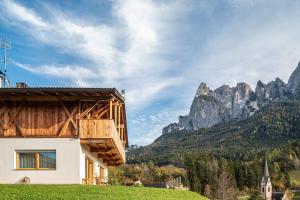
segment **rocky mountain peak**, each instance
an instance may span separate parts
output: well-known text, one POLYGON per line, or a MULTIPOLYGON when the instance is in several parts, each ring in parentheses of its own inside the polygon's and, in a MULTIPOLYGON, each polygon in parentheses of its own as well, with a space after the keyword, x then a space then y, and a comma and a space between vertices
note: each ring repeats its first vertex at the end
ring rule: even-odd
POLYGON ((264 85, 265 85, 260 79, 257 83, 257 86, 260 87, 264 85))
POLYGON ((214 91, 216 94, 220 94, 221 95, 225 93, 231 92, 232 90, 232 88, 228 85, 223 85, 220 87, 215 89, 214 91))
POLYGON ((252 90, 249 84, 242 82, 241 83, 237 83, 236 87, 234 88, 234 92, 237 96, 238 94, 240 99, 244 99, 248 97, 249 97, 249 96, 252 91, 252 90))
POLYGON ((196 93, 196 97, 203 95, 208 95, 212 93, 212 92, 208 86, 205 84, 207 83, 201 82, 198 88, 196 93))
POLYGON ((289 79, 288 84, 288 88, 297 99, 299 99, 300 97, 300 62, 299 62, 297 67, 293 72, 289 79))
POLYGON ((285 82, 278 77, 276 77, 275 82, 280 85, 286 85, 285 82))

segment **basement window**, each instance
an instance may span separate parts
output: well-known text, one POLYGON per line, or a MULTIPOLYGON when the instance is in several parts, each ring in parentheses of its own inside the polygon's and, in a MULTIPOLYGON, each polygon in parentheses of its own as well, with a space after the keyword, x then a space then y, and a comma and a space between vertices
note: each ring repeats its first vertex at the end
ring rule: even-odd
POLYGON ((56 169, 56 152, 55 150, 51 151, 16 151, 16 169, 27 170, 52 170, 56 169))

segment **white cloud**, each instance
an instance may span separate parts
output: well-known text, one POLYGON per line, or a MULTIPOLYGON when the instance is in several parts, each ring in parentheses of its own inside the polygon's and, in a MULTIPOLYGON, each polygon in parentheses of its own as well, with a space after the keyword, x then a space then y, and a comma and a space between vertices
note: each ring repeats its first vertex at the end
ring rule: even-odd
MULTIPOLYGON (((259 79, 266 83, 278 77, 286 81, 296 66, 299 59, 300 46, 298 44, 300 40, 300 30, 297 20, 300 16, 299 12, 294 12, 291 8, 287 9, 282 5, 269 5, 272 11, 267 12, 265 7, 260 5, 254 1, 246 1, 255 8, 239 8, 232 13, 226 24, 221 25, 218 30, 218 34, 210 38, 207 42, 206 47, 204 52, 199 52, 199 57, 187 73, 192 74, 192 71, 198 70, 202 80, 208 82, 211 87, 214 88, 224 84, 234 85, 238 82, 248 82, 255 90, 256 83, 259 79)), ((197 80, 196 76, 190 80, 197 80)))
POLYGON ((24 7, 21 5, 11 0, 3 0, 0 4, 3 8, 2 10, 6 12, 9 16, 10 17, 18 20, 22 22, 24 22, 33 26, 36 26, 40 28, 47 28, 48 26, 46 22, 32 10, 24 7))
POLYGON ((36 67, 24 64, 14 61, 12 62, 17 66, 30 72, 39 74, 44 76, 47 75, 53 76, 66 79, 69 79, 69 81, 73 81, 76 85, 80 86, 84 86, 86 87, 91 86, 89 82, 85 81, 88 79, 92 79, 93 80, 97 78, 97 75, 95 74, 90 70, 86 68, 79 66, 68 66, 64 65, 64 66, 44 65, 36 67), (73 73, 75 69, 76 73, 73 73))
MULTIPOLYGON (((73 17, 66 16, 62 11, 47 5, 47 11, 50 18, 46 22, 32 10, 25 7, 13 1, 9 1, 4 5, 9 8, 6 12, 16 20, 21 21, 25 20, 32 25, 35 29, 24 29, 39 41, 59 48, 61 52, 76 55, 87 61, 86 71, 98 76, 98 82, 108 87, 116 86, 121 87, 127 90, 127 101, 131 109, 140 108, 146 106, 155 99, 163 97, 165 93, 161 93, 163 90, 180 83, 180 77, 164 76, 172 68, 169 64, 173 61, 166 59, 159 54, 169 49, 167 43, 165 42, 166 32, 172 32, 169 21, 172 16, 178 15, 178 8, 180 8, 178 3, 167 4, 163 3, 158 4, 152 1, 137 1, 128 0, 124 1, 113 1, 113 17, 120 23, 112 24, 90 24, 82 19, 79 20, 73 17), (122 40, 123 46, 121 49, 117 42, 122 40), (22 11, 22 14, 17 13, 15 7, 22 11), (21 15, 28 16, 24 19, 21 15)), ((58 67, 55 65, 47 65, 37 66, 26 69, 34 73, 44 73, 53 76, 60 76, 57 72, 61 74, 68 74, 76 84, 81 83, 88 84, 90 78, 85 74, 78 76, 84 70, 83 67, 73 66, 62 66, 58 63, 58 67)))

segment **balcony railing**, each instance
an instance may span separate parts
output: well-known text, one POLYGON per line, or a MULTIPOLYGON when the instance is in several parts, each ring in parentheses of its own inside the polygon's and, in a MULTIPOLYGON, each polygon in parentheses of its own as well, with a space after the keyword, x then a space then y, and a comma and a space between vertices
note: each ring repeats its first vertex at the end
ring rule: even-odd
POLYGON ((122 163, 126 162, 125 161, 125 150, 123 146, 118 132, 115 125, 114 121, 109 119, 93 120, 95 119, 83 119, 79 120, 79 130, 80 138, 85 139, 105 139, 103 140, 111 139, 114 144, 115 147, 119 154, 122 163))

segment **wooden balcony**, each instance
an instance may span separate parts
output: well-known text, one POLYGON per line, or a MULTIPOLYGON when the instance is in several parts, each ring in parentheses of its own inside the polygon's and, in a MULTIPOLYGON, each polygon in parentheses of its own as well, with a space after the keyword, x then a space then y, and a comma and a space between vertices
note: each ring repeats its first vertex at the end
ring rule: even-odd
POLYGON ((80 119, 79 122, 79 133, 82 144, 86 144, 90 146, 91 152, 96 152, 99 158, 102 158, 104 162, 108 165, 117 165, 125 163, 125 149, 120 137, 119 133, 115 125, 114 120, 106 119, 80 119))

